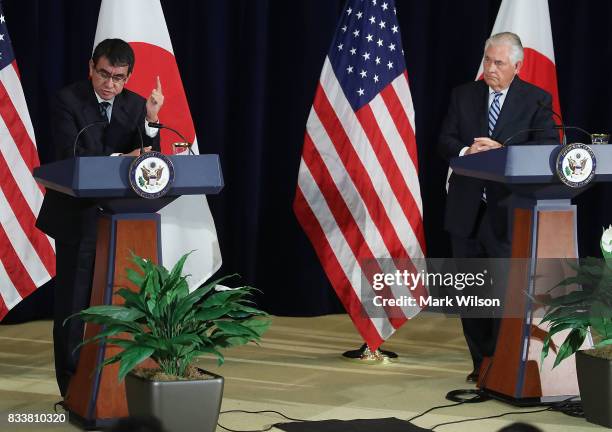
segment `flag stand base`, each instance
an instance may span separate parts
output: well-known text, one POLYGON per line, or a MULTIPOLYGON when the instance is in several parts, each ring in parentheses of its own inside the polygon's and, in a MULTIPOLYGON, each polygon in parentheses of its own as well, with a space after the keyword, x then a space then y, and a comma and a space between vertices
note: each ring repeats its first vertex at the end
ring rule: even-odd
POLYGON ((343 353, 342 357, 347 360, 352 362, 369 365, 382 365, 389 364, 397 360, 398 356, 395 352, 378 349, 374 351, 371 351, 367 344, 363 344, 358 350, 350 350, 343 353))

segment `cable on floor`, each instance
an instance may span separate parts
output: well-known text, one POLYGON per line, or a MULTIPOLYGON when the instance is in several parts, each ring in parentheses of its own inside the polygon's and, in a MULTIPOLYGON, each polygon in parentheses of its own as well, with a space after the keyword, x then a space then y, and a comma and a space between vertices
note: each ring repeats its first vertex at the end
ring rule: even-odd
MULTIPOLYGON (((269 413, 273 413, 278 415, 288 420, 296 422, 304 422, 309 420, 293 418, 286 415, 278 411, 272 410, 249 411, 243 410, 227 410, 225 411, 221 411, 220 414, 233 413, 259 414, 269 413)), ((270 430, 275 427, 278 423, 272 424, 266 428, 262 429, 250 430, 236 430, 228 428, 222 425, 218 421, 218 426, 227 431, 232 432, 266 432, 270 430)))

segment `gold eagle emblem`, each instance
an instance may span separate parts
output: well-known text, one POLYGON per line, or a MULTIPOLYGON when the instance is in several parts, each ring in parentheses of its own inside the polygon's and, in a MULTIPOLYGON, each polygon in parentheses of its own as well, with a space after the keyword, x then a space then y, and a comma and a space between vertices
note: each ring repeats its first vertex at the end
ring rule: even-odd
POLYGON ((143 165, 141 168, 142 175, 148 185, 152 186, 156 185, 160 182, 163 172, 163 166, 158 166, 154 163, 152 163, 150 168, 143 165))

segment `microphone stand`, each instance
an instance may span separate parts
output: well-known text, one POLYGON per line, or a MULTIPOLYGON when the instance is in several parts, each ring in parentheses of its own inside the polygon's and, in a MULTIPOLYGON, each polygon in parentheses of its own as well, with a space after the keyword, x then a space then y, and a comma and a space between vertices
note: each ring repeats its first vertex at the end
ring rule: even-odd
POLYGON ((137 127, 138 136, 140 141, 140 154, 142 155, 144 152, 144 143, 142 135, 142 130, 141 132, 140 127, 137 127))
POLYGON ((591 134, 587 131, 582 128, 576 126, 556 125, 551 128, 532 128, 520 130, 511 136, 502 143, 502 146, 506 146, 508 143, 518 136, 525 133, 536 132, 542 132, 550 130, 563 130, 563 135, 564 141, 562 145, 564 146, 566 145, 565 136, 565 132, 567 129, 574 130, 578 130, 586 135, 591 139, 591 134))
POLYGON ((192 147, 193 143, 191 143, 179 132, 175 129, 160 123, 148 122, 149 127, 151 127, 159 129, 167 129, 171 131, 180 137, 186 145, 191 155, 195 155, 195 154, 192 149, 192 147))
POLYGON ((552 113, 558 120, 559 120, 561 128, 563 132, 562 145, 565 146, 567 145, 566 127, 564 122, 562 118, 552 107, 552 106, 545 104, 541 101, 538 101, 538 105, 552 113))
POLYGON ((76 135, 73 145, 73 157, 76 157, 76 153, 77 145, 79 139, 82 133, 83 133, 90 128, 96 125, 104 124, 105 126, 109 124, 107 120, 101 120, 89 124, 80 129, 76 135))

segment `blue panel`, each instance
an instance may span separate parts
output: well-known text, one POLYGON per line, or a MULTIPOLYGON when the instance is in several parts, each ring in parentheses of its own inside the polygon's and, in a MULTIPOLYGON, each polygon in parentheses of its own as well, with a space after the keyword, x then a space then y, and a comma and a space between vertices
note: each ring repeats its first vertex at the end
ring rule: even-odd
MULTIPOLYGON (((507 185, 511 190, 519 195, 541 199, 556 199, 571 198, 578 195, 589 187, 581 188, 571 188, 561 183, 556 176, 556 159, 562 146, 559 145, 539 144, 532 145, 510 146, 475 154, 451 159, 451 168, 458 174, 503 183, 507 185)), ((590 147, 595 155, 597 162, 596 174, 593 182, 612 182, 612 145, 594 145, 590 147)))
MULTIPOLYGON (((138 197, 129 184, 128 177, 129 167, 134 158, 124 156, 118 157, 101 156, 97 157, 80 157, 60 161, 44 165, 35 169, 34 174, 35 179, 46 187, 73 196, 83 198, 105 198, 108 205, 110 205, 109 198, 115 199, 113 205, 116 209, 123 207, 129 212, 138 211, 138 205, 133 202, 119 203, 116 198, 127 198, 131 201, 148 201, 139 211, 145 212, 154 207, 160 208, 169 202, 152 204, 155 200, 149 200, 138 197)), ((206 155, 178 156, 169 156, 174 166, 175 176, 173 185, 164 198, 175 198, 182 195, 217 194, 222 190, 224 184, 219 157, 215 153, 206 155)))

